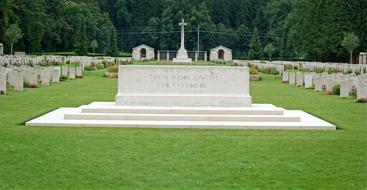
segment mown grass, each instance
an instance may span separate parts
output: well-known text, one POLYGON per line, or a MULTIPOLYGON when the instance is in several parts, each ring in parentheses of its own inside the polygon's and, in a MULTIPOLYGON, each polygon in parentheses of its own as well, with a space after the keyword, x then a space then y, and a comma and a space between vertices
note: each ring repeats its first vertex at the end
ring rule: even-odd
POLYGON ((0 96, 0 189, 349 189, 367 189, 367 104, 358 104, 352 99, 342 99, 335 96, 330 96, 280 83, 280 77, 264 75, 263 81, 251 82, 251 94, 255 103, 270 103, 289 109, 300 109, 320 117, 336 125, 339 129, 335 131, 212 130, 192 129, 127 129, 26 127, 22 124, 30 119, 60 107, 75 107, 95 101, 113 101, 117 88, 117 79, 102 78, 103 70, 85 73, 84 79, 72 80, 36 89, 25 89, 24 93, 11 92, 6 96, 0 96))

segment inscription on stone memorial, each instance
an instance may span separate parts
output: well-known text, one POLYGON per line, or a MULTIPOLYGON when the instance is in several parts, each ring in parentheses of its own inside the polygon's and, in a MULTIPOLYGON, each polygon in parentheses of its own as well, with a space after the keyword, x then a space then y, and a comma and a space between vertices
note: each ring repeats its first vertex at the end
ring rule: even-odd
POLYGON ((204 89, 208 87, 208 82, 215 82, 220 77, 216 74, 196 74, 198 75, 188 73, 184 74, 168 74, 170 73, 164 74, 149 74, 149 81, 154 84, 156 88, 179 88, 181 89, 186 88, 193 89, 197 88, 200 89, 204 89))
POLYGON ((251 106, 251 98, 249 94, 249 83, 248 79, 249 75, 247 67, 222 67, 188 66, 119 66, 119 87, 116 99, 117 105, 142 105, 195 106, 251 106))

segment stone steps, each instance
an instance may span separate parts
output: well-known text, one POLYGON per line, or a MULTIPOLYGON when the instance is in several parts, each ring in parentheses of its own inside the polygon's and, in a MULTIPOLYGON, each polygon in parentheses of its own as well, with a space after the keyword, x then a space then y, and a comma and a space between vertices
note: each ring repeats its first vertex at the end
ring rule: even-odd
POLYGON ((251 107, 215 107, 211 108, 205 107, 141 107, 117 106, 112 102, 95 102, 88 105, 82 106, 78 108, 61 108, 27 122, 26 126, 43 126, 66 127, 116 127, 127 128, 131 127, 146 128, 198 128, 229 129, 264 129, 309 130, 336 130, 335 126, 329 123, 302 111, 294 110, 287 110, 268 104, 255 104, 251 107))
POLYGON ((204 115, 198 114, 194 115, 190 114, 125 114, 97 113, 74 113, 72 114, 65 114, 64 117, 65 120, 126 120, 149 121, 221 121, 226 122, 224 121, 237 122, 300 122, 300 117, 293 116, 275 115, 212 115, 204 115))
POLYGON ((198 115, 283 115, 283 109, 275 107, 266 108, 258 107, 235 108, 227 107, 211 108, 201 107, 133 107, 111 106, 107 106, 101 107, 99 106, 90 105, 86 106, 81 106, 81 113, 100 113, 123 114, 175 114, 198 115))

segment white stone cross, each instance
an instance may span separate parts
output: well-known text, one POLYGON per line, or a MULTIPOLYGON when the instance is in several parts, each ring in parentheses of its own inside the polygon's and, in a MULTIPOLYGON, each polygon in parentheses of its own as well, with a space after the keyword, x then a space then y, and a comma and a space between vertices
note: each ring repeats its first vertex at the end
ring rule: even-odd
POLYGON ((184 22, 184 19, 182 19, 181 23, 178 24, 181 26, 181 44, 180 49, 185 49, 184 42, 184 26, 185 26, 188 24, 184 22))
POLYGON ((178 24, 181 26, 181 44, 180 48, 177 53, 176 58, 173 59, 173 62, 183 63, 187 63, 192 62, 192 59, 190 58, 188 58, 188 54, 186 48, 185 50, 184 41, 184 26, 188 24, 184 22, 184 20, 183 18, 181 23, 178 24))

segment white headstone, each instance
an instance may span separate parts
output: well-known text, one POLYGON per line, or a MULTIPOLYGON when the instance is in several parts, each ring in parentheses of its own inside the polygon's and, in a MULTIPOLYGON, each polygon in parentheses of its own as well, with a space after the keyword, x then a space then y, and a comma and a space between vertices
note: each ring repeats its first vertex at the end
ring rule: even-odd
POLYGON ((25 70, 24 73, 24 81, 30 85, 36 87, 38 86, 38 80, 37 71, 36 71, 33 69, 27 69, 29 70, 25 70))
POLYGON ((289 81, 288 72, 289 71, 285 71, 284 70, 283 75, 282 81, 284 82, 288 82, 289 81))
POLYGON ((0 95, 5 95, 6 93, 7 82, 6 77, 7 79, 7 75, 5 70, 1 70, 0 68, 0 95))
POLYGON ((349 78, 348 79, 342 80, 340 83, 340 97, 349 97, 349 95, 352 89, 353 85, 353 80, 349 78))
POLYGON ((322 78, 320 75, 315 75, 313 79, 314 83, 314 90, 317 91, 323 91, 323 87, 322 78))
POLYGON ((14 91, 23 91, 23 75, 19 72, 14 71, 13 74, 12 78, 13 82, 12 82, 14 89, 14 91))
POLYGON ((367 101, 367 79, 360 79, 362 80, 358 80, 357 95, 357 100, 362 100, 367 101))
POLYGON ((326 86, 327 79, 329 78, 329 74, 327 73, 322 73, 322 85, 325 86, 326 86))
POLYGON ((208 107, 213 106, 228 107, 235 106, 233 107, 251 106, 251 97, 249 94, 249 69, 246 67, 228 67, 182 66, 159 66, 119 65, 118 93, 116 96, 116 105, 121 106, 204 106, 208 107))
POLYGON ((326 81, 325 90, 326 88, 326 94, 331 95, 333 94, 333 88, 336 84, 335 79, 333 77, 329 76, 326 81))
POLYGON ((60 77, 61 71, 60 67, 54 67, 52 70, 51 77, 51 81, 54 83, 59 83, 60 81, 60 77))
POLYGON ((61 69, 62 73, 61 71, 61 76, 64 77, 68 77, 69 67, 66 66, 62 66, 61 69))
POLYGON ((75 69, 76 75, 75 73, 76 77, 77 78, 82 78, 83 76, 82 69, 79 65, 79 67, 76 67, 75 69))
POLYGON ((298 87, 302 87, 304 82, 303 73, 301 71, 297 71, 299 72, 296 72, 296 83, 298 87))
POLYGON ((75 71, 75 67, 69 67, 69 73, 68 78, 71 79, 75 79, 76 78, 75 71))
POLYGON ((296 85, 296 73, 294 72, 289 72, 289 84, 294 85, 296 85))
POLYGON ((313 84, 313 75, 315 74, 309 73, 308 73, 304 75, 304 82, 305 86, 303 87, 308 88, 312 88, 313 84))
POLYGON ((50 79, 51 78, 50 71, 48 68, 43 68, 41 71, 40 77, 41 79, 41 85, 47 85, 45 86, 49 85, 50 79))

